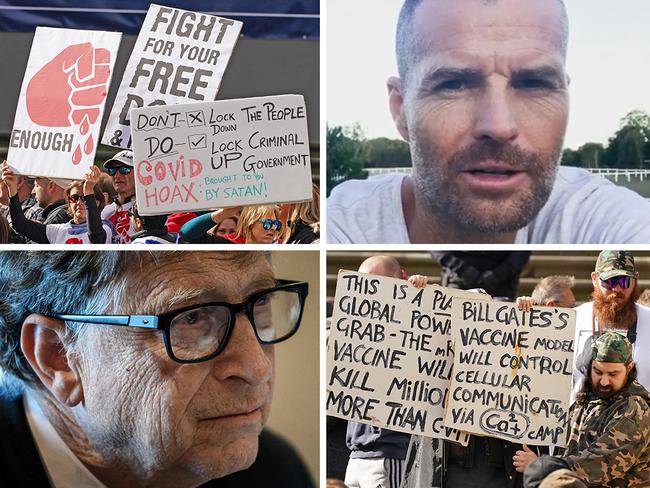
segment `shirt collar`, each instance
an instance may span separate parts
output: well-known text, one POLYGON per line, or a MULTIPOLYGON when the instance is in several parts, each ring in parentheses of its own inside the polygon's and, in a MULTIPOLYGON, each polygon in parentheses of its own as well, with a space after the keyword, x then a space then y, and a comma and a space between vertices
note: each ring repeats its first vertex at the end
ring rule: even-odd
POLYGON ((55 488, 62 488, 74 486, 89 488, 106 488, 73 453, 56 431, 32 394, 28 390, 23 397, 23 401, 28 424, 51 484, 55 488))

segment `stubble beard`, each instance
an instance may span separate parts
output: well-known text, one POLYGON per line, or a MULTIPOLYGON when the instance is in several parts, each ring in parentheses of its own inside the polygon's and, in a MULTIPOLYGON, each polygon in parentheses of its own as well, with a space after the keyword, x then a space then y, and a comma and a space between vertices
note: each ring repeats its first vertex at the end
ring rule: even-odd
POLYGON ((413 162, 413 175, 417 190, 424 202, 426 210, 434 220, 440 218, 468 232, 493 233, 514 232, 526 226, 533 220, 549 198, 556 177, 562 141, 553 153, 546 155, 525 151, 517 147, 493 141, 479 141, 457 152, 446 161, 441 161, 436 145, 423 143, 420 133, 411 139, 411 150, 413 162), (491 197, 471 196, 465 195, 457 185, 456 171, 466 165, 487 160, 494 160, 509 163, 514 169, 527 171, 531 181, 531 187, 523 188, 515 194, 491 197))

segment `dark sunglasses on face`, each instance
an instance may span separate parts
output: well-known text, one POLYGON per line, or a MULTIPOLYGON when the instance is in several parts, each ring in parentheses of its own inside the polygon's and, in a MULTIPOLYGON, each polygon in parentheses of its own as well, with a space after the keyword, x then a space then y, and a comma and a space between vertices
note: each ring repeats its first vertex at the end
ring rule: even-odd
MULTIPOLYGON (((71 203, 76 203, 80 202, 85 203, 83 195, 79 194, 70 194, 68 198, 68 202, 71 203)), ((95 199, 98 205, 102 203, 101 201, 96 198, 97 199, 95 199)))
POLYGON ((76 203, 80 201, 84 202, 83 201, 83 195, 79 194, 72 194, 68 196, 68 202, 72 203, 76 203))
POLYGON ((282 227, 282 222, 278 220, 268 219, 260 219, 262 220, 258 220, 258 222, 262 223, 264 231, 265 230, 270 230, 274 226, 276 231, 280 231, 282 227))
POLYGON ((131 173, 133 168, 129 166, 123 166, 106 168, 107 173, 111 176, 115 176, 115 175, 119 170, 119 173, 123 175, 127 175, 131 173))
POLYGON ((603 281, 601 278, 601 283, 603 287, 610 290, 615 288, 618 286, 622 289, 627 289, 632 285, 633 279, 628 276, 616 276, 603 281))

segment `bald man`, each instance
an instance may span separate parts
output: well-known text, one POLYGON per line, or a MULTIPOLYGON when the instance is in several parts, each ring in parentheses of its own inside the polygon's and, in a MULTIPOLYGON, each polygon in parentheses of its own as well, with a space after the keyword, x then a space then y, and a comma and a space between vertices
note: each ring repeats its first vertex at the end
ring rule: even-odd
MULTIPOLYGON (((352 488, 398 488, 401 478, 403 465, 410 439, 409 434, 383 429, 370 425, 350 421, 347 428, 346 443, 351 451, 345 477, 345 486, 352 488)), ((358 270, 358 272, 401 279, 407 278, 399 262, 393 256, 374 256, 363 261, 358 270)), ((423 288, 427 285, 428 277, 421 275, 413 275, 408 278, 409 282, 418 288, 423 288)))

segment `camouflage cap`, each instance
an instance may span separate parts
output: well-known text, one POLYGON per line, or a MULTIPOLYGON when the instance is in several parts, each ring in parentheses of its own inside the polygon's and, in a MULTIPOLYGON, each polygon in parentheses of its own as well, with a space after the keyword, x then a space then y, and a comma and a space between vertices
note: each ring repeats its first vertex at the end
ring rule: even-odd
POLYGON ((624 251, 618 251, 604 250, 599 255, 596 264, 595 271, 601 280, 607 280, 610 278, 618 276, 627 276, 631 278, 636 278, 636 270, 634 258, 630 252, 624 251))
POLYGON ((592 360, 597 361, 611 363, 620 363, 627 364, 631 362, 632 358, 632 345, 626 337, 616 332, 608 332, 601 335, 593 344, 592 356, 592 360))

